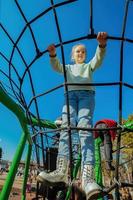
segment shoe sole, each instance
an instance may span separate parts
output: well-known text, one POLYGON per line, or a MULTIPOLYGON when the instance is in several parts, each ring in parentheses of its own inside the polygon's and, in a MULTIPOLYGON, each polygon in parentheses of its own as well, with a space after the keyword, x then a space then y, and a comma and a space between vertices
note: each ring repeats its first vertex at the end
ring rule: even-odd
POLYGON ((91 193, 86 196, 86 200, 98 200, 96 199, 101 198, 105 196, 106 194, 107 196, 107 193, 100 190, 93 190, 91 193))
POLYGON ((65 187, 67 186, 67 183, 63 182, 51 182, 47 180, 45 180, 40 176, 38 175, 36 179, 37 179, 37 181, 42 183, 46 186, 50 187, 51 186, 65 187))
POLYGON ((77 186, 78 185, 73 185, 79 194, 80 195, 84 197, 86 196, 86 200, 97 200, 97 199, 105 196, 106 194, 107 196, 107 193, 101 190, 97 190, 99 189, 91 191, 92 192, 87 195, 85 194, 84 190, 81 190, 83 189, 77 186))

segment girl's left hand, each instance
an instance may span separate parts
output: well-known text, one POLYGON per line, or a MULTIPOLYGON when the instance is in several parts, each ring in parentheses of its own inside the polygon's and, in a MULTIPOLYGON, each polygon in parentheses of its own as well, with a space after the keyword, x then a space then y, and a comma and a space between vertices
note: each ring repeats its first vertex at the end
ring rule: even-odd
POLYGON ((97 39, 100 45, 106 45, 107 39, 107 33, 105 32, 99 32, 97 36, 97 39))

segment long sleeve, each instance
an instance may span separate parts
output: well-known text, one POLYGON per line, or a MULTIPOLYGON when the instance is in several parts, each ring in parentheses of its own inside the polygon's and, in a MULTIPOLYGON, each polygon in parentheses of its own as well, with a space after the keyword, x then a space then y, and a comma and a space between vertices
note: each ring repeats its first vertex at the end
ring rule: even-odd
POLYGON ((62 65, 57 57, 51 57, 50 59, 50 63, 53 69, 58 72, 61 73, 63 73, 63 65, 62 65))
POLYGON ((103 61, 105 55, 106 49, 107 48, 101 48, 98 46, 96 50, 96 51, 95 55, 89 63, 91 66, 91 70, 93 71, 101 65, 103 61))

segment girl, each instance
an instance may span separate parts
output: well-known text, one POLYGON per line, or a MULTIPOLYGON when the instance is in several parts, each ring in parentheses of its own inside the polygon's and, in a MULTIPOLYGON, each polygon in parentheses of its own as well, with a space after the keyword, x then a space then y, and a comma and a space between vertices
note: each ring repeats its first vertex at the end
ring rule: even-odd
MULTIPOLYGON (((70 64, 65 66, 66 73, 67 77, 67 83, 79 83, 83 84, 79 86, 73 85, 68 85, 69 108, 70 112, 70 118, 71 128, 76 126, 82 128, 92 128, 92 121, 95 103, 95 90, 93 86, 89 85, 82 85, 88 83, 92 83, 92 75, 95 70, 101 65, 105 54, 106 47, 107 33, 105 32, 98 32, 97 39, 99 44, 96 50, 95 55, 89 63, 85 63, 86 55, 86 49, 84 45, 80 44, 77 45, 72 48, 72 59, 74 62, 73 66, 70 64)), ((102 191, 101 187, 96 183, 93 177, 94 159, 94 141, 92 132, 89 131, 79 130, 79 134, 80 142, 82 157, 81 169, 82 177, 82 188, 86 195, 87 199, 93 199, 99 195, 102 191)), ((68 173, 69 154, 68 137, 67 129, 60 132, 60 138, 58 154, 57 161, 57 169, 54 171, 49 173, 43 172, 40 173, 37 178, 39 182, 40 181, 50 185, 56 185, 62 183, 68 183, 67 177, 68 173)), ((60 62, 56 55, 56 49, 54 45, 49 45, 48 50, 51 64, 54 70, 60 73, 63 73, 63 66, 60 62)), ((65 103, 62 112, 62 127, 68 127, 67 114, 67 107, 65 103)), ((71 131, 72 134, 75 131, 71 131)))

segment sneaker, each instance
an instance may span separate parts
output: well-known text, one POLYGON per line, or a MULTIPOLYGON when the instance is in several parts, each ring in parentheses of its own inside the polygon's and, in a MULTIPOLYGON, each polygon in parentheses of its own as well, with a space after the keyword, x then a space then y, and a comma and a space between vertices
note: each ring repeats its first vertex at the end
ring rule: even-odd
POLYGON ((94 181, 92 182, 87 182, 83 187, 83 189, 86 195, 86 200, 94 200, 99 198, 102 194, 102 188, 94 181))
POLYGON ((58 161, 58 165, 57 163, 58 168, 52 172, 47 173, 44 171, 40 173, 39 174, 37 177, 37 181, 39 182, 43 182, 45 185, 50 186, 63 185, 61 184, 65 185, 64 184, 66 185, 68 182, 68 164, 67 160, 66 160, 63 158, 59 158, 58 161))
POLYGON ((86 199, 88 200, 92 200, 97 199, 102 192, 102 188, 94 181, 93 176, 94 172, 93 174, 93 166, 91 165, 84 165, 83 169, 82 180, 82 188, 86 196, 86 199))

